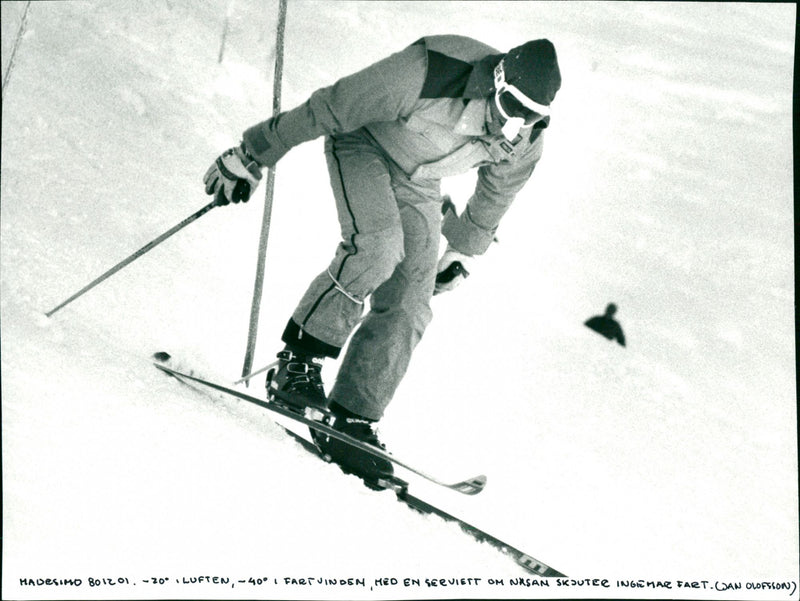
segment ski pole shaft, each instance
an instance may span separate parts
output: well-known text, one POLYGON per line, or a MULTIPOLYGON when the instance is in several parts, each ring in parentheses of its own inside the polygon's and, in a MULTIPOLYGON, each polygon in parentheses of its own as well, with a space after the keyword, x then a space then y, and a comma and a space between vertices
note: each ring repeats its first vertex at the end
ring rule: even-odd
POLYGON ((59 310, 84 294, 112 275, 120 270, 150 250, 218 205, 215 200, 205 206, 153 240, 125 259, 111 268, 71 296, 45 314, 48 318, 59 310))
POLYGON ((13 70, 15 57, 25 32, 28 13, 31 3, 32 2, 29 0, 25 6, 15 40, 11 52, 10 58, 6 67, 6 72, 2 82, 2 89, 0 94, 4 97, 7 86, 12 70, 13 70))
MULTIPOLYGON (((246 351, 242 371, 242 378, 251 373, 256 344, 260 311, 260 306, 263 294, 263 284, 272 208, 275 177, 275 166, 268 170, 266 189, 265 202, 263 214, 253 294, 252 299, 246 351)), ((276 38, 276 52, 273 82, 273 115, 280 114, 285 30, 287 7, 288 0, 280 0, 276 38)))
POLYGON ((248 381, 254 377, 276 366, 279 362, 276 361, 267 365, 248 374, 243 375, 242 377, 234 382, 234 384, 240 384, 248 381))

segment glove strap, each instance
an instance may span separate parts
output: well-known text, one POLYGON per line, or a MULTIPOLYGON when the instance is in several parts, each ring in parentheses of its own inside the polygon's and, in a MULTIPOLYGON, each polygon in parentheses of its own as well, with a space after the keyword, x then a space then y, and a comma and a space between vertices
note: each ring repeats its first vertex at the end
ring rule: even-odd
POLYGON ((251 154, 249 150, 245 144, 244 139, 240 144, 240 149, 248 161, 256 164, 257 166, 262 167, 261 163, 251 154))
POLYGON ((242 179, 240 176, 230 171, 225 165, 222 159, 227 155, 233 154, 233 150, 231 149, 216 159, 216 163, 217 167, 222 175, 226 178, 233 181, 240 179, 242 179))

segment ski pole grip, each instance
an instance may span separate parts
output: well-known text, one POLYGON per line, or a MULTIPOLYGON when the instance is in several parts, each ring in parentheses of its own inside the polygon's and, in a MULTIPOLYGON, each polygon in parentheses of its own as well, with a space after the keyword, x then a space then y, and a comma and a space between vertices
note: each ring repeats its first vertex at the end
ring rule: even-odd
POLYGON ((251 186, 249 182, 245 180, 241 179, 236 183, 233 193, 235 203, 242 202, 246 202, 249 200, 251 193, 251 186))
POLYGON ((436 276, 436 283, 441 284, 445 284, 450 282, 460 275, 463 275, 465 278, 469 276, 469 272, 463 267, 462 263, 458 261, 454 261, 443 271, 436 276))

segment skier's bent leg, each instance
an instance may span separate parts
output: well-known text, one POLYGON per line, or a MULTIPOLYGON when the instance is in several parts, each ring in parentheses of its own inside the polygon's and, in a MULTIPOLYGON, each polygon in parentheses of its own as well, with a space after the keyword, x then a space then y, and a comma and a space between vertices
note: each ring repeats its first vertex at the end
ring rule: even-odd
POLYGON ((414 205, 405 205, 400 209, 406 236, 405 244, 406 256, 389 279, 376 290, 371 299, 371 310, 354 333, 330 396, 330 401, 339 405, 354 413, 374 421, 381 418, 406 372, 413 352, 432 317, 430 305, 435 280, 440 224, 440 206, 431 202, 414 205))
POLYGON ((300 412, 309 408, 324 409, 328 406, 321 374, 323 357, 336 358, 363 314, 365 299, 392 274, 404 256, 403 228, 393 191, 385 157, 364 135, 356 133, 329 138, 326 142, 326 155, 341 228, 342 240, 330 265, 313 280, 294 312, 283 333, 282 339, 287 346, 278 354, 278 366, 267 378, 268 395, 272 390, 285 392, 284 402, 300 412))
POLYGON ((293 313, 291 322, 295 325, 284 332, 283 342, 307 347, 303 339, 324 341, 330 348, 325 349, 325 356, 336 357, 362 316, 366 298, 381 284, 389 278, 403 257, 402 227, 398 224, 376 232, 361 232, 353 234, 340 244, 331 264, 314 279, 293 313))
MULTIPOLYGON (((342 239, 329 266, 314 279, 293 314, 292 319, 296 327, 284 334, 284 343, 302 345, 303 336, 309 335, 338 350, 344 345, 363 314, 365 299, 379 286, 390 277, 404 257, 403 225, 393 190, 386 158, 361 132, 327 138, 325 148, 331 184, 335 197, 342 239)), ((339 353, 328 349, 327 356, 335 356, 339 353)))

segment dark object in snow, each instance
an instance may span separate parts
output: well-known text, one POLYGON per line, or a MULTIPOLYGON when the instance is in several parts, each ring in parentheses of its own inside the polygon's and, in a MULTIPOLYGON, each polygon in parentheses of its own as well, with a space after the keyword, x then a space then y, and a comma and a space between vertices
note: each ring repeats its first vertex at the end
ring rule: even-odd
POLYGON ((610 340, 616 340, 621 346, 625 347, 625 337, 622 329, 620 325, 614 318, 617 308, 614 303, 609 303, 606 308, 604 315, 595 316, 584 322, 586 326, 610 340))

